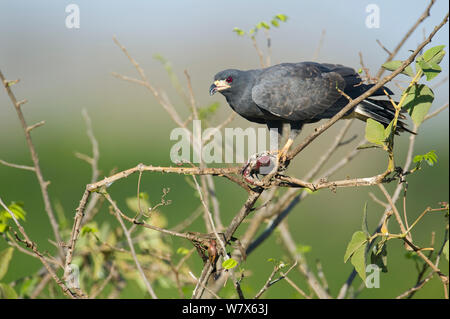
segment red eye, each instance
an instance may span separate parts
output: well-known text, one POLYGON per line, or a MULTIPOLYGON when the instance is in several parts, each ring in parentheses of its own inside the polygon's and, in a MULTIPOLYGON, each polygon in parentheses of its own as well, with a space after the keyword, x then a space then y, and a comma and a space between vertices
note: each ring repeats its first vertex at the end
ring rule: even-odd
POLYGON ((229 76, 226 80, 227 83, 231 83, 233 80, 231 76, 229 76))

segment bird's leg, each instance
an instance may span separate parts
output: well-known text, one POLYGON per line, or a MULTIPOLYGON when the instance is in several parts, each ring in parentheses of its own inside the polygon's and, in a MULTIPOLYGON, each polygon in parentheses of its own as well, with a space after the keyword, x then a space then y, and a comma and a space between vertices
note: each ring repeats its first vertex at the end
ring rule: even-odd
POLYGON ((289 150, 293 143, 293 139, 289 138, 281 150, 278 151, 277 159, 279 163, 282 163, 286 161, 287 153, 288 155, 289 150))
POLYGON ((289 137, 286 143, 283 147, 278 153, 277 159, 279 164, 284 163, 287 159, 287 155, 294 141, 294 140, 298 135, 303 125, 303 123, 290 123, 291 128, 290 131, 289 137))

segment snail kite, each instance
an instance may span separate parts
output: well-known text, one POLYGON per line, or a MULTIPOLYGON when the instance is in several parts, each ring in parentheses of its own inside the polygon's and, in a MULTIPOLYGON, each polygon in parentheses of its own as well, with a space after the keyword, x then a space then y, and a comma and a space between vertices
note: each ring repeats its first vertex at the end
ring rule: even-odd
MULTIPOLYGON (((227 69, 216 74, 213 83, 210 88, 210 95, 219 92, 225 96, 228 103, 233 110, 246 119, 253 122, 266 124, 269 129, 277 129, 278 135, 281 135, 283 123, 287 123, 291 126, 288 141, 278 154, 278 159, 284 161, 291 145, 305 123, 313 123, 333 116, 346 106, 348 99, 339 90, 343 92, 349 97, 353 99, 359 96, 371 88, 374 84, 364 84, 360 76, 354 69, 338 64, 332 64, 309 62, 283 63, 266 68, 245 71, 234 69, 227 69)), ((346 114, 346 118, 355 117, 364 121, 371 118, 387 126, 394 117, 395 110, 389 100, 367 98, 346 114)), ((388 88, 384 87, 376 91, 372 96, 385 96, 384 90, 390 94, 393 94, 388 88)), ((407 130, 404 123, 398 121, 399 130, 407 130)))

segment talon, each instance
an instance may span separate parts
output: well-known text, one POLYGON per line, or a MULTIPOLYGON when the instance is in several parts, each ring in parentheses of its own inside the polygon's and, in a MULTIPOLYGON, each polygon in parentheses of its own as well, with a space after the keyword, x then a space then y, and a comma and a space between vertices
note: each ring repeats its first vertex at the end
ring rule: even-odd
POLYGON ((278 163, 284 163, 285 161, 287 156, 287 152, 283 150, 280 150, 277 155, 277 159, 278 163))
POLYGON ((277 159, 279 164, 286 162, 287 158, 287 153, 288 155, 289 150, 293 143, 293 139, 289 138, 288 140, 282 149, 278 152, 277 159))

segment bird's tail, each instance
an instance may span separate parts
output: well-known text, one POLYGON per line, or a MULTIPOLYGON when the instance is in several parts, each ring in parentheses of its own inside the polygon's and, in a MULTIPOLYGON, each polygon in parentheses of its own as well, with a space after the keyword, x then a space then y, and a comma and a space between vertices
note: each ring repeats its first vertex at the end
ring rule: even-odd
MULTIPOLYGON (((370 118, 384 125, 386 128, 395 117, 395 110, 390 101, 384 100, 377 100, 368 98, 364 100, 355 108, 354 112, 354 116, 359 119, 365 121, 370 118)), ((401 119, 406 119, 402 111, 399 116, 399 120, 397 123, 397 127, 398 131, 406 131, 413 134, 417 134, 407 128, 407 124, 401 121, 401 119)))

